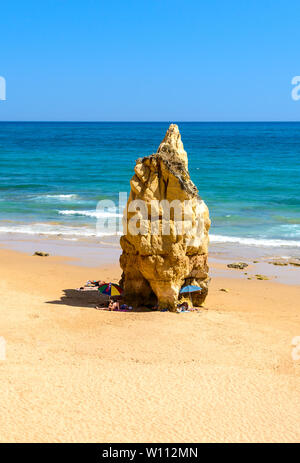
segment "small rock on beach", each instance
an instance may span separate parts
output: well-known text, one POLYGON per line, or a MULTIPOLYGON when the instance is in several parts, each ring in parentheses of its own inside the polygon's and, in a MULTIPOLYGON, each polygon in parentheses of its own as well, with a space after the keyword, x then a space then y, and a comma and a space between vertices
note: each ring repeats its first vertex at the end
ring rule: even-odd
POLYGON ((269 280, 269 278, 267 276, 259 274, 256 274, 255 277, 257 280, 269 280))
POLYGON ((291 265, 296 266, 300 266, 300 258, 281 258, 277 259, 274 259, 268 262, 271 264, 278 266, 286 266, 291 265))
POLYGON ((242 262, 234 262, 236 263, 227 264, 227 267, 230 268, 243 269, 249 266, 247 265, 249 264, 242 262))

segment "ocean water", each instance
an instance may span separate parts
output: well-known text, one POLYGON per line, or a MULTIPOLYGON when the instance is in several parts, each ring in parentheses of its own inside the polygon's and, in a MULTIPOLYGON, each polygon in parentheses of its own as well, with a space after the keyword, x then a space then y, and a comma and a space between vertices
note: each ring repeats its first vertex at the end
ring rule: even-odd
MULTIPOLYGON (((60 235, 68 239, 96 235, 97 207, 98 200, 109 199, 117 202, 119 192, 130 192, 129 184, 136 158, 155 153, 168 127, 167 123, 11 123, 0 122, 0 236, 9 232, 31 235, 60 235)), ((300 247, 300 123, 179 123, 183 142, 189 158, 189 168, 191 177, 209 208, 212 221, 211 242, 234 242, 271 247, 280 245, 300 247)))

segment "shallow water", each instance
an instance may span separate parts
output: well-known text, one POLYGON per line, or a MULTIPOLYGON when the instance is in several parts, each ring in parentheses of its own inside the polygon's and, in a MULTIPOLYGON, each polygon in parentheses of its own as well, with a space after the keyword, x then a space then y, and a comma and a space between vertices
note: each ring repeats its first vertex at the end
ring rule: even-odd
MULTIPOLYGON (((117 202, 119 192, 129 192, 129 181, 132 175, 135 159, 155 152, 168 127, 168 123, 0 123, 0 233, 11 232, 33 235, 55 235, 60 234, 64 237, 87 237, 96 235, 97 202, 102 199, 111 199, 117 202)), ((209 207, 212 220, 211 241, 220 243, 224 242, 241 243, 245 245, 271 247, 300 247, 300 200, 299 196, 300 174, 300 123, 178 123, 189 158, 190 175, 209 207)), ((117 215, 120 211, 109 211, 117 215)))

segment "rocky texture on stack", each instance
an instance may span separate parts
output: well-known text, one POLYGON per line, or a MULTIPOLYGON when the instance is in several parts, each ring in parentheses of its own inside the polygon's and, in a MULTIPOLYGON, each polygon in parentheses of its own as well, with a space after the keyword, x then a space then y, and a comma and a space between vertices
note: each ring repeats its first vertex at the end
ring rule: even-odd
POLYGON ((195 306, 201 305, 207 296, 209 276, 207 263, 208 243, 208 233, 210 225, 209 212, 207 206, 199 196, 197 188, 191 180, 188 170, 188 159, 182 143, 178 125, 171 124, 156 154, 141 158, 136 161, 135 174, 130 181, 131 191, 123 216, 124 234, 120 240, 123 252, 120 258, 120 263, 123 273, 120 283, 124 289, 124 297, 127 302, 134 306, 159 304, 160 309, 176 310, 180 289, 186 285, 200 285, 203 291, 193 293, 192 301, 195 306), (140 226, 140 233, 132 233, 132 222, 140 226), (145 207, 136 207, 136 200, 142 200, 145 207), (166 214, 168 201, 171 205, 170 215, 166 214), (178 221, 178 208, 181 214, 184 210, 184 216, 178 221), (177 211, 171 207, 173 200, 177 211))

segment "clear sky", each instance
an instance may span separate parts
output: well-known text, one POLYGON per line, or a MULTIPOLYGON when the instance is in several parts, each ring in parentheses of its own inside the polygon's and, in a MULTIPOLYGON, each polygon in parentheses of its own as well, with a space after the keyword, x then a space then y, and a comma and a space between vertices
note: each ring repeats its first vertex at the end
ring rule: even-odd
POLYGON ((300 102, 291 98, 291 79, 300 73, 300 0, 183 0, 11 0, 1 3, 0 44, 0 76, 5 77, 7 85, 7 101, 0 101, 0 120, 159 121, 207 121, 300 120, 300 102))

